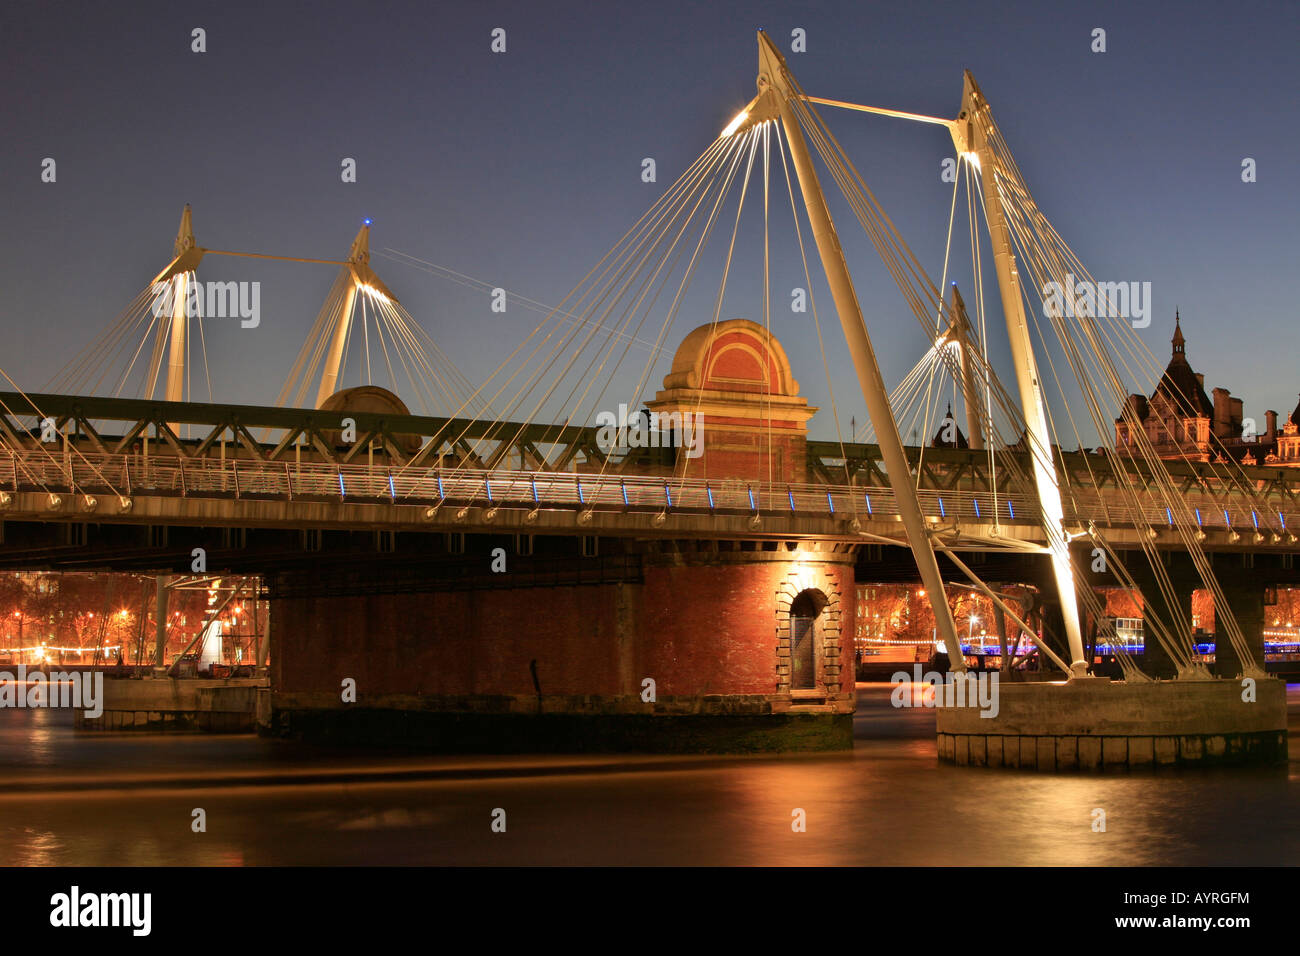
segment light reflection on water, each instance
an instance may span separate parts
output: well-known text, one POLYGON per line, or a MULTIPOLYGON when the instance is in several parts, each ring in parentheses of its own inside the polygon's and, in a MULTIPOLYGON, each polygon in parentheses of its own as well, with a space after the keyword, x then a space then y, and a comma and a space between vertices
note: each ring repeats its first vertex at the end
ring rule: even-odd
MULTIPOLYGON (((1300 794, 1300 753, 1281 769, 1056 774, 943 765, 935 760, 933 710, 890 708, 888 685, 861 687, 853 753, 775 757, 440 758, 329 753, 249 736, 78 734, 65 712, 0 711, 0 794, 0 865, 534 864, 667 864, 800 865, 883 864, 1137 865, 1292 864, 1300 847, 1295 812, 1300 794), (178 788, 171 776, 225 770, 335 769, 359 765, 389 768, 496 767, 503 763, 541 768, 545 773, 524 777, 178 788), (51 773, 97 780, 98 790, 15 793, 14 782, 49 779, 51 773), (151 789, 113 789, 112 776, 145 775, 151 789), (491 833, 491 813, 497 806, 507 811, 507 833, 491 833), (207 833, 191 832, 191 810, 207 811, 207 833), (806 811, 807 832, 791 831, 793 809, 806 811), (1092 812, 1106 810, 1107 832, 1092 832, 1092 812)), ((1300 708, 1300 688, 1291 688, 1292 715, 1300 708)))

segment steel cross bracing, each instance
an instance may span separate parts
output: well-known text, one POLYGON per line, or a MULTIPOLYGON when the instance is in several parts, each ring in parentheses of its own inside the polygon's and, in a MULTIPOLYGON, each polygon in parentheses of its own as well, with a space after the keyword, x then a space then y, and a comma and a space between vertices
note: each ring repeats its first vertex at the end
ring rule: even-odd
MULTIPOLYGON (((215 525, 422 528, 514 527, 542 532, 766 538, 821 536, 850 540, 892 540, 903 546, 898 507, 875 445, 808 442, 808 481, 800 483, 674 477, 670 461, 657 465, 630 458, 600 475, 594 429, 569 429, 564 444, 555 446, 553 467, 537 467, 541 445, 557 436, 554 426, 511 426, 501 433, 521 435, 515 454, 524 467, 508 467, 508 454, 493 445, 467 459, 473 443, 493 426, 487 422, 456 422, 467 438, 464 449, 405 453, 402 442, 449 432, 446 419, 354 413, 357 441, 339 444, 340 414, 308 410, 0 393, 15 416, 0 416, 0 520, 210 524, 215 525), (205 437, 181 441, 167 423, 198 425, 205 437), (42 442, 35 407, 55 423, 54 441, 42 442)), ((1033 497, 993 488, 985 452, 965 450, 908 448, 912 478, 921 467, 917 498, 931 531, 952 547, 1038 549, 1047 544, 1033 497)), ((1215 477, 1208 465, 1170 464, 1189 502, 1202 516, 1207 546, 1294 549, 1293 527, 1300 523, 1300 477, 1280 468, 1249 468, 1268 513, 1252 512, 1242 494, 1215 477)), ((1067 527, 1083 538, 1094 523, 1115 543, 1131 543, 1146 524, 1160 528, 1168 521, 1154 494, 1142 499, 1142 521, 1135 521, 1121 484, 1146 482, 1141 473, 1116 474, 1100 456, 1060 453, 1067 527)))
POLYGON ((80 450, 110 456, 173 454, 183 459, 201 459, 215 452, 267 462, 290 461, 306 453, 328 463, 345 464, 380 452, 391 465, 413 467, 435 463, 438 455, 494 467, 511 456, 537 470, 564 469, 580 454, 588 460, 603 460, 596 429, 418 416, 402 416, 360 412, 324 412, 319 410, 26 393, 0 392, 0 405, 13 413, 0 415, 0 441, 6 446, 34 449, 60 447, 40 440, 42 420, 51 420, 59 442, 70 441, 80 450), (345 419, 351 419, 356 429, 355 439, 341 444, 336 439, 345 419), (404 450, 407 435, 442 440, 422 443, 418 451, 404 450), (200 438, 180 439, 179 425, 195 426, 200 438), (266 442, 267 432, 274 433, 274 441, 266 442), (104 431, 107 426, 118 429, 111 435, 104 431))

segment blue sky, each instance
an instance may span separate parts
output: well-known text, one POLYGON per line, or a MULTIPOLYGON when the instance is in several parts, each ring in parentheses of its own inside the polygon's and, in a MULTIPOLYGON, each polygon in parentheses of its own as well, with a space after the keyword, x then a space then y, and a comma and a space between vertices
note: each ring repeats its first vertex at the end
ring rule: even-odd
MULTIPOLYGON (((432 261, 540 301, 554 304, 699 154, 754 91, 758 27, 788 48, 792 29, 806 30, 808 51, 786 56, 809 93, 949 117, 957 111, 964 68, 977 76, 1039 205, 1098 279, 1152 282, 1154 317, 1143 336, 1159 359, 1167 357, 1175 307, 1181 308, 1192 366, 1245 400, 1247 416, 1293 409, 1299 389, 1294 279, 1300 224, 1293 174, 1299 149, 1294 74, 1300 7, 1286 3, 844 3, 474 4, 458 9, 415 2, 283 4, 278 3, 8 4, 0 15, 1 202, 7 214, 1 241, 0 365, 26 388, 41 388, 76 347, 100 334, 168 259, 182 205, 192 202, 198 243, 213 248, 342 259, 362 217, 374 218, 373 243, 432 261), (340 182, 340 158, 357 159, 357 183, 340 182), (42 158, 57 159, 57 183, 40 182, 42 158), (207 53, 191 53, 190 30, 206 29, 207 53), (507 53, 492 54, 490 31, 507 30, 507 53), (1257 182, 1241 182, 1242 158, 1257 160, 1257 182), (1106 53, 1090 52, 1093 28, 1106 29, 1106 53), (643 158, 656 159, 657 183, 641 182, 643 158)), ((272 403, 334 277, 329 267, 208 257, 200 278, 262 282, 260 327, 210 321, 206 332, 217 401, 272 403)), ((824 115, 936 282, 942 267, 951 189, 938 172, 952 145, 943 129, 839 112, 824 115)), ((540 318, 524 308, 492 314, 486 294, 376 256, 373 266, 471 380, 480 382, 540 318)), ((842 202, 831 204, 888 385, 897 382, 921 353, 922 335, 842 202)), ((773 319, 810 402, 826 407, 829 393, 814 335, 786 311, 773 319)), ((830 349, 831 379, 845 416, 865 414, 844 349, 830 349)), ((774 239, 773 292, 779 304, 803 280, 794 245, 774 239)), ((753 285, 730 289, 725 314, 759 318, 753 285)), ((710 318, 702 308, 677 320, 670 343, 710 318)), ((824 329, 839 335, 823 288, 824 329)), ((819 415, 813 431, 829 435, 829 416, 819 415)), ((653 387, 668 369, 669 353, 652 374, 653 387)))

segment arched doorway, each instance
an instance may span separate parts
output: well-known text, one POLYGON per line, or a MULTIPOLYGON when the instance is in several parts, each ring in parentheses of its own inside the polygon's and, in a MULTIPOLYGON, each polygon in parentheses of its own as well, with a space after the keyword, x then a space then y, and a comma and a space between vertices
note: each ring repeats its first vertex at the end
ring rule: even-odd
POLYGON ((790 649, 791 653, 790 686, 792 691, 816 689, 820 653, 818 636, 822 629, 819 625, 819 619, 828 599, 819 591, 809 588, 799 593, 790 605, 790 649))

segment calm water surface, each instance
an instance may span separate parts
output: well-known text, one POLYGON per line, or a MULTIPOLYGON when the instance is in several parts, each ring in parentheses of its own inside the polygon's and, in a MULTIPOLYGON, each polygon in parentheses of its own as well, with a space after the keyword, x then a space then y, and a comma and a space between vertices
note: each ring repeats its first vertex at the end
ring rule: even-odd
POLYGON ((883 864, 1136 865, 1295 864, 1300 848, 1300 685, 1290 688, 1292 756, 1289 766, 1270 770, 1165 771, 1072 775, 944 766, 936 762, 933 711, 891 709, 886 685, 860 685, 855 748, 850 754, 772 757, 625 757, 616 755, 486 758, 407 756, 330 752, 254 737, 77 733, 67 712, 0 710, 0 865, 576 864, 883 864), (1092 811, 1099 806, 1108 814, 1105 834, 1091 831, 1092 811), (192 809, 206 810, 207 833, 191 832, 192 809), (506 810, 506 833, 490 831, 495 808, 506 810), (807 832, 791 831, 793 809, 806 812, 807 832))

